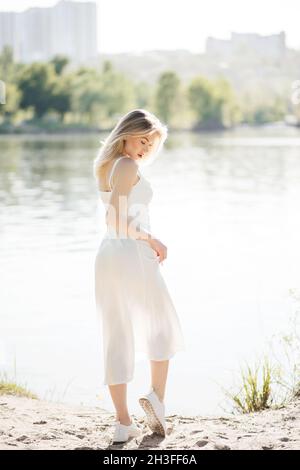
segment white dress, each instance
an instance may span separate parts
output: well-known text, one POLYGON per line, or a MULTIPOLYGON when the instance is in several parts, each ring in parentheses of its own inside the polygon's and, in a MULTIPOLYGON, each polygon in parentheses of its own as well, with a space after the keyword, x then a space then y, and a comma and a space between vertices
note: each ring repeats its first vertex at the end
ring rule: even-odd
MULTIPOLYGON (((177 314, 165 282, 161 273, 158 255, 146 240, 139 240, 127 237, 119 238, 113 227, 107 227, 107 231, 100 243, 95 260, 95 295, 97 314, 98 319, 102 322, 102 329, 104 368, 104 385, 126 383, 132 380, 134 374, 135 352, 143 352, 149 360, 160 361, 170 359, 177 351, 186 349, 183 335, 177 314)), ((149 217, 148 206, 153 196, 153 191, 149 182, 138 172, 139 180, 132 188, 127 199, 128 214, 151 232, 149 217)), ((111 191, 99 191, 101 199, 105 206, 109 203, 111 191)), ((130 158, 125 156, 117 158, 112 168, 109 180, 109 185, 117 162, 122 158, 130 158)))

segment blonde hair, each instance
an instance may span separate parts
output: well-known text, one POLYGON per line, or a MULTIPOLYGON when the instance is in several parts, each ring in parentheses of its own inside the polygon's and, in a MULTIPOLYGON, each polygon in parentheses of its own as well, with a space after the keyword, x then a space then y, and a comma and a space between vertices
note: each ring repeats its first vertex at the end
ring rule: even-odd
POLYGON ((160 137, 159 143, 155 151, 151 152, 151 162, 155 159, 160 151, 168 135, 168 130, 166 125, 162 124, 158 118, 146 110, 142 109, 135 109, 130 111, 121 118, 105 140, 100 142, 102 146, 93 162, 93 173, 98 183, 104 166, 104 165, 118 156, 123 153, 124 139, 129 136, 148 135, 148 134, 157 133, 160 137))

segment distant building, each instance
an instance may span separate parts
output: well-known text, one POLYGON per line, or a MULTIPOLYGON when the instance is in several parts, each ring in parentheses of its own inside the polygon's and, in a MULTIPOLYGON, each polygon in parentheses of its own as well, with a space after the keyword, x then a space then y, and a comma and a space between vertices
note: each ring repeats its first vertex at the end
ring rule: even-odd
POLYGON ((6 44, 13 48, 15 60, 24 63, 30 63, 34 61, 46 61, 58 54, 67 55, 72 62, 83 64, 93 61, 98 56, 97 43, 97 17, 96 2, 77 2, 61 0, 55 6, 46 8, 30 8, 22 12, 0 12, 0 52, 6 44))
POLYGON ((231 39, 227 40, 217 39, 209 36, 206 41, 206 55, 222 57, 224 59, 229 59, 235 56, 249 55, 276 59, 280 59, 284 57, 286 51, 285 36, 285 32, 283 31, 278 34, 264 36, 253 33, 231 33, 231 39))

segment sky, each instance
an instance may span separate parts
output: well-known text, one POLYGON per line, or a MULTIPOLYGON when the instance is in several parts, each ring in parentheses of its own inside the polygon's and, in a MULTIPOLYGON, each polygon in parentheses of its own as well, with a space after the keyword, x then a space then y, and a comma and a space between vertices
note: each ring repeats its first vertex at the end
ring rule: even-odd
MULTIPOLYGON (((246 33, 258 33, 264 35, 279 33, 283 29, 286 33, 286 46, 300 50, 299 19, 300 4, 298 0, 187 0, 179 2, 174 0, 97 0, 98 20, 98 45, 99 53, 138 52, 155 49, 164 50, 186 49, 192 52, 204 52, 206 37, 211 36, 223 39, 229 39, 231 32, 246 33)), ((22 11, 29 7, 38 6, 53 6, 58 0, 0 0, 0 11, 22 11)))

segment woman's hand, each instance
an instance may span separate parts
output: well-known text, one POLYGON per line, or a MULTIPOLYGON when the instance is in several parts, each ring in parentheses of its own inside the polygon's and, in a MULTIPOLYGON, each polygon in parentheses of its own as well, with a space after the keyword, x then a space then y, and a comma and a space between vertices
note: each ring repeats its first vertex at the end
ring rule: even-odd
POLYGON ((167 247, 158 239, 153 238, 149 240, 149 242, 150 246, 156 251, 159 256, 159 261, 161 264, 163 260, 167 258, 167 247))

